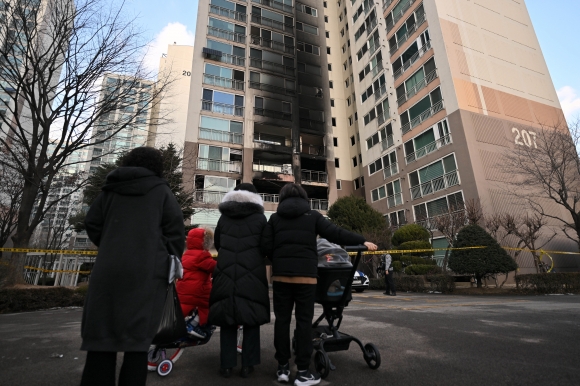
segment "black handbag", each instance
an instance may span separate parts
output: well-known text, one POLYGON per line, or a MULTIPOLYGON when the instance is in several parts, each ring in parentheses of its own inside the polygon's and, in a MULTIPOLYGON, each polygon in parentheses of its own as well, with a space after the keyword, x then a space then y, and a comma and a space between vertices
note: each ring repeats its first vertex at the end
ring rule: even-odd
POLYGON ((173 282, 168 286, 166 298, 159 327, 157 332, 153 340, 152 344, 156 345, 163 344, 168 344, 174 342, 187 335, 185 320, 181 308, 176 289, 175 282, 173 282))

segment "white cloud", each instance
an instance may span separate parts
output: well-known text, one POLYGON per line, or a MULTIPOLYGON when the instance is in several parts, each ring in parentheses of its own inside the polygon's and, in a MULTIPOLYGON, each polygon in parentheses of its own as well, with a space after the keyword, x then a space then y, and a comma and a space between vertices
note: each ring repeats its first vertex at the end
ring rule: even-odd
POLYGON ((147 53, 145 57, 145 65, 148 70, 157 72, 159 67, 159 62, 162 54, 167 52, 167 46, 175 43, 179 45, 194 45, 195 36, 194 32, 190 31, 186 26, 178 22, 167 24, 155 37, 151 43, 149 44, 147 53))
POLYGON ((566 117, 570 119, 576 116, 580 115, 580 97, 577 92, 573 87, 569 86, 565 86, 556 91, 558 95, 563 110, 566 117))

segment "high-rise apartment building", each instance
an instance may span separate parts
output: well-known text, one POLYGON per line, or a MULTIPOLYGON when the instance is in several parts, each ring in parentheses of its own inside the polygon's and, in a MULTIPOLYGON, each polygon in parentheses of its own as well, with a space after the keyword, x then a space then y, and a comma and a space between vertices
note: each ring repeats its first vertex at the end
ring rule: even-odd
MULTIPOLYGON (((275 210, 279 188, 289 181, 300 182, 309 193, 314 208, 325 210, 338 197, 353 194, 362 196, 394 226, 410 222, 422 222, 429 227, 430 219, 462 206, 467 199, 481 199, 487 211, 504 212, 523 210, 506 191, 511 177, 502 172, 502 155, 518 146, 534 147, 539 124, 553 124, 564 117, 524 1, 484 0, 477 2, 462 0, 343 0, 335 1, 213 0, 199 5, 191 79, 185 147, 195 154, 196 165, 188 172, 194 182, 198 202, 215 203, 239 181, 253 182, 266 201, 268 210, 275 210)), ((434 246, 446 246, 444 238, 435 238, 434 246)), ((550 210, 559 215, 566 215, 552 205, 550 210)))

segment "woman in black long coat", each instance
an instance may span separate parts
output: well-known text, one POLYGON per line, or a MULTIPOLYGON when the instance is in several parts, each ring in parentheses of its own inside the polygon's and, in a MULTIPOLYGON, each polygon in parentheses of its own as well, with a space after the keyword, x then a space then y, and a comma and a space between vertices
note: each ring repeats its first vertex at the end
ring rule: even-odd
POLYGON ((82 319, 82 350, 88 351, 81 385, 115 386, 116 352, 125 352, 118 385, 145 385, 147 374, 147 351, 159 326, 168 286, 169 254, 181 256, 184 248, 184 228, 182 211, 167 183, 161 176, 163 168, 161 153, 153 148, 142 147, 134 149, 125 156, 122 166, 109 174, 102 192, 91 206, 85 221, 88 237, 100 248, 92 273, 82 319))
POLYGON ((237 366, 237 325, 244 325, 241 377, 247 377, 253 370, 253 366, 260 364, 260 325, 270 322, 270 305, 265 262, 260 250, 261 234, 267 223, 264 213, 263 202, 252 184, 244 183, 237 186, 234 191, 227 193, 219 206, 221 214, 215 232, 214 241, 218 254, 217 264, 213 278, 213 285, 210 297, 209 324, 220 326, 221 374, 225 377, 230 377, 233 368, 237 366))

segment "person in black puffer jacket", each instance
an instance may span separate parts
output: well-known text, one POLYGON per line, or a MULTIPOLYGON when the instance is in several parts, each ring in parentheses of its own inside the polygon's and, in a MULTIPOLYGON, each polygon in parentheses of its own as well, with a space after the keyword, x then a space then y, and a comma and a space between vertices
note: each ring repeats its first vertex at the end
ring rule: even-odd
POLYGON ((215 230, 214 243, 218 253, 217 264, 213 277, 213 285, 210 296, 209 324, 220 326, 221 374, 225 377, 230 377, 233 367, 237 366, 237 325, 243 325, 244 329, 241 377, 247 377, 253 370, 253 366, 260 363, 260 326, 270 322, 270 306, 268 284, 266 275, 265 260, 260 249, 261 235, 267 223, 261 198, 252 184, 244 183, 237 186, 234 191, 227 193, 219 206, 221 215, 215 230))
POLYGON ((291 357, 290 334, 290 326, 293 308, 295 303, 296 333, 296 363, 298 371, 294 385, 313 385, 320 382, 320 375, 310 373, 309 366, 313 348, 312 343, 311 326, 314 313, 315 293, 318 269, 317 234, 334 243, 345 245, 365 244, 369 250, 376 250, 376 245, 365 241, 363 236, 347 231, 333 224, 316 211, 310 209, 307 194, 301 186, 294 184, 288 184, 280 190, 280 203, 276 213, 271 216, 262 238, 263 252, 272 259, 273 300, 275 319, 274 343, 276 351, 275 357, 279 363, 277 377, 279 382, 289 382, 289 361, 291 357))

